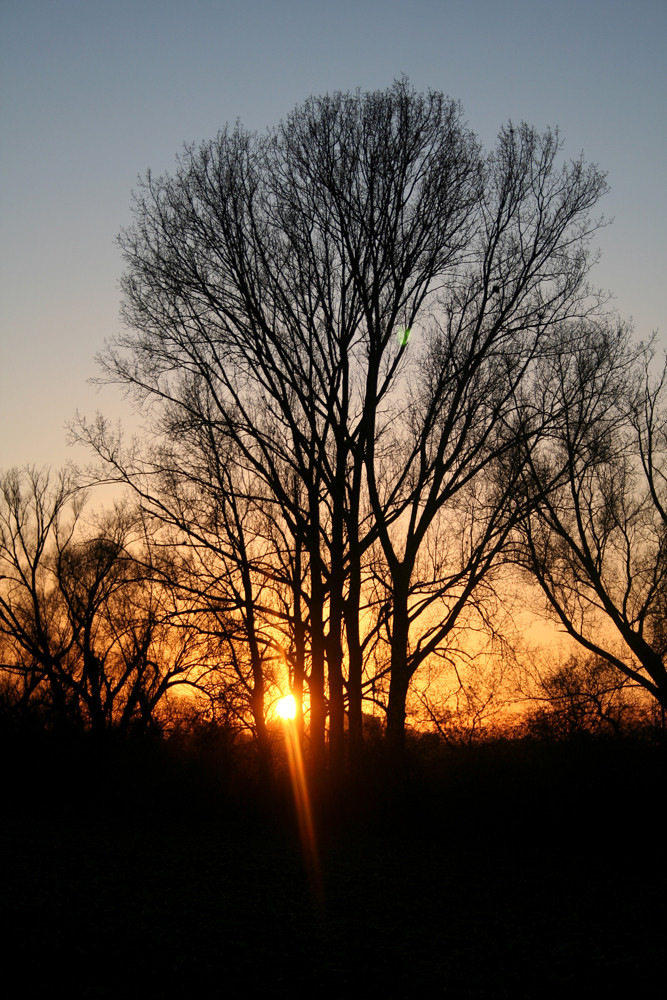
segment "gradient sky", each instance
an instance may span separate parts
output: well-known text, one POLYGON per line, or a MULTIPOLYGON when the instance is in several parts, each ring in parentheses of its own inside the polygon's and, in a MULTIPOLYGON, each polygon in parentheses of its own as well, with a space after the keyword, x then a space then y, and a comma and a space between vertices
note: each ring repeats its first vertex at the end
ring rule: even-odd
POLYGON ((607 172, 611 190, 600 209, 615 220, 597 239, 603 257, 591 280, 614 293, 620 314, 634 319, 637 335, 645 339, 656 329, 667 347, 663 289, 667 276, 667 200, 665 196, 667 65, 667 3, 663 0, 566 0, 550 3, 522 0, 364 0, 321 3, 317 0, 187 0, 0 0, 0 222, 2 237, 0 268, 0 469, 29 463, 58 466, 68 459, 85 460, 85 452, 66 447, 65 425, 77 408, 91 417, 98 408, 114 418, 130 412, 117 389, 96 390, 86 381, 96 373, 94 356, 117 331, 121 262, 114 236, 129 220, 130 193, 139 173, 170 170, 184 141, 211 139, 225 122, 237 119, 257 131, 274 124, 307 96, 337 90, 386 88, 403 72, 417 89, 435 88, 461 100, 469 123, 487 146, 507 119, 560 127, 567 157, 583 153, 607 172))

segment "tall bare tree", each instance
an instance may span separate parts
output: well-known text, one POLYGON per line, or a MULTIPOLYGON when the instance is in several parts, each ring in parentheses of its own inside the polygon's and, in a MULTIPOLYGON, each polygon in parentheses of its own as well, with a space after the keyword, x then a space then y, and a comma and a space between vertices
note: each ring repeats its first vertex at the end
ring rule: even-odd
MULTIPOLYGON (((487 156, 463 121, 460 106, 439 93, 416 94, 403 79, 385 91, 315 97, 295 109, 279 127, 259 137, 238 126, 197 147, 186 147, 174 176, 146 177, 135 196, 135 223, 120 236, 127 268, 123 283, 126 332, 102 358, 106 379, 131 388, 140 404, 154 402, 155 428, 178 446, 196 489, 199 462, 230 463, 276 522, 283 520, 300 593, 294 617, 308 682, 314 755, 322 762, 327 711, 333 762, 342 763, 344 711, 347 702, 352 741, 360 739, 366 625, 362 623, 378 545, 385 565, 385 617, 391 631, 390 735, 401 745, 409 678, 443 638, 487 571, 509 530, 506 501, 520 470, 514 466, 517 434, 530 443, 541 429, 529 402, 538 357, 554 348, 554 332, 567 318, 585 309, 591 210, 606 187, 601 172, 580 162, 560 165, 558 134, 508 126, 487 156), (430 579, 418 579, 424 548, 441 521, 466 536, 460 553, 430 579), (418 636, 418 619, 440 601, 441 625, 418 636)), ((103 429, 83 426, 80 432, 126 482, 138 481, 103 429)), ((164 509, 159 477, 141 488, 155 509, 164 509)), ((158 452, 145 457, 144 473, 160 471, 158 452)))
POLYGON ((369 434, 366 462, 370 499, 391 582, 391 683, 388 720, 389 738, 399 745, 403 737, 407 688, 416 670, 447 636, 504 545, 517 510, 516 497, 525 455, 519 455, 518 444, 528 455, 547 431, 554 414, 534 401, 543 390, 544 359, 570 349, 562 326, 595 303, 588 300, 585 282, 590 264, 586 246, 593 227, 587 215, 605 188, 600 173, 579 163, 558 167, 558 135, 509 126, 501 131, 497 148, 487 160, 475 216, 474 240, 445 279, 431 328, 424 331, 425 345, 415 364, 408 407, 403 397, 382 412, 373 389, 365 396, 375 430, 369 434), (419 578, 420 555, 434 530, 447 537, 426 579, 419 578), (435 601, 441 610, 437 621, 426 629, 418 624, 424 610, 435 601), (387 463, 384 452, 387 448, 401 460, 387 463))

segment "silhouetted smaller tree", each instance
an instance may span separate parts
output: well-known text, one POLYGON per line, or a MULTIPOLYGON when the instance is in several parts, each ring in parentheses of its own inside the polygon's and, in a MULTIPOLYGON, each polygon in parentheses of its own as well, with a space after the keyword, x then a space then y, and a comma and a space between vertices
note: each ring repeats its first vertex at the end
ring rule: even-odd
POLYGON ((566 740, 583 736, 621 736, 639 730, 642 720, 642 705, 637 696, 637 687, 603 658, 592 656, 572 656, 554 669, 541 669, 534 674, 532 699, 536 707, 527 713, 524 730, 530 735, 549 739, 566 740))
POLYGON ((85 497, 70 470, 53 477, 46 471, 11 471, 0 479, 0 628, 3 656, 2 671, 20 705, 39 703, 50 725, 98 732, 144 730, 156 725, 156 709, 165 692, 201 671, 210 651, 174 583, 174 561, 161 550, 153 548, 142 522, 123 507, 86 524, 82 519, 85 497))

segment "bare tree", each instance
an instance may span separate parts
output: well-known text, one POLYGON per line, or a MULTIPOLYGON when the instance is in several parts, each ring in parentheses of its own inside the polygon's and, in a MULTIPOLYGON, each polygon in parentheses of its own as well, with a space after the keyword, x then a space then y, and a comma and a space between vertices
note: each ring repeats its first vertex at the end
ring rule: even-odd
POLYGON ((69 470, 52 480, 48 472, 29 471, 7 473, 0 482, 0 631, 4 640, 4 674, 30 698, 41 697, 47 704, 55 725, 73 726, 97 732, 148 728, 154 723, 156 707, 168 689, 189 679, 201 668, 203 653, 199 632, 173 589, 173 575, 164 555, 151 551, 146 533, 127 510, 118 509, 93 523, 83 524, 82 515, 85 498, 69 470))
POLYGON ((471 625, 470 616, 461 616, 457 630, 449 631, 447 647, 431 658, 411 687, 411 700, 417 703, 419 720, 437 732, 444 742, 454 744, 470 744, 508 731, 510 719, 507 708, 513 703, 510 687, 506 682, 507 665, 510 655, 505 642, 498 643, 488 630, 478 635, 478 647, 474 648, 467 633, 471 625), (456 642, 455 631, 460 633, 461 642, 456 642))
POLYGON ((644 690, 617 670, 608 660, 587 654, 544 661, 533 657, 522 669, 520 696, 526 707, 523 717, 522 728, 528 735, 558 740, 600 735, 619 736, 638 731, 647 721, 647 704, 649 700, 644 690))
MULTIPOLYGON (((388 732, 401 745, 409 679, 439 646, 491 566, 511 527, 508 498, 520 476, 518 438, 529 448, 543 425, 530 404, 539 358, 552 351, 562 322, 586 309, 587 244, 596 227, 588 214, 606 188, 601 172, 578 161, 560 166, 558 134, 508 126, 486 157, 463 120, 459 105, 438 93, 416 94, 403 79, 384 92, 313 97, 264 137, 226 128, 214 141, 185 149, 174 176, 146 177, 135 197, 135 224, 120 236, 126 263, 124 313, 129 329, 102 358, 106 379, 132 389, 139 404, 154 403, 155 429, 181 450, 180 465, 197 491, 202 465, 225 466, 283 530, 289 556, 279 555, 292 574, 295 649, 308 684, 312 744, 316 760, 323 761, 325 722, 329 714, 332 761, 341 767, 345 702, 353 740, 360 739, 365 654, 380 621, 389 624, 391 680, 388 732), (461 532, 462 546, 451 541, 434 577, 420 577, 424 549, 436 530, 461 532), (385 593, 370 632, 363 620, 369 591, 382 576, 385 593), (437 605, 442 619, 419 632, 419 624, 437 605), (379 575, 373 568, 379 550, 385 567, 379 575)), ((160 450, 144 457, 140 474, 103 428, 83 424, 79 430, 118 477, 136 486, 154 511, 166 512, 160 450)), ((217 520, 222 548, 229 546, 229 525, 217 520)), ((198 530, 182 518, 178 525, 196 539, 198 530)))
POLYGON ((599 172, 579 162, 564 168, 557 167, 558 137, 550 132, 541 136, 529 127, 502 129, 496 151, 488 159, 475 218, 475 239, 457 268, 449 273, 414 371, 408 406, 401 397, 383 413, 372 390, 366 395, 376 429, 370 436, 366 463, 371 503, 391 582, 392 658, 388 729, 391 741, 401 744, 408 686, 416 670, 442 643, 502 550, 520 507, 517 497, 531 498, 520 487, 523 462, 545 435, 553 418, 552 408, 535 405, 544 392, 545 360, 571 348, 563 332, 569 320, 598 305, 589 299, 584 283, 590 263, 585 247, 593 227, 587 215, 605 187, 599 172), (419 558, 433 531, 449 538, 427 579, 419 579, 419 558), (439 621, 425 630, 419 625, 423 610, 438 601, 439 621), (396 464, 384 460, 385 448, 402 457, 396 464))
POLYGON ((61 717, 69 715, 69 692, 58 682, 72 645, 71 636, 61 635, 58 625, 58 604, 49 563, 54 536, 63 547, 70 541, 81 513, 84 497, 79 492, 71 470, 64 470, 53 484, 47 474, 30 469, 23 475, 15 470, 3 475, 0 496, 0 625, 5 641, 5 672, 16 677, 22 688, 31 694, 42 685, 48 686, 57 714, 61 717))
POLYGON ((589 653, 612 664, 622 675, 652 694, 664 708, 667 704, 667 683, 665 629, 667 550, 664 499, 664 377, 653 384, 649 376, 650 356, 642 347, 631 351, 626 330, 591 326, 578 328, 579 347, 553 361, 555 376, 551 382, 560 397, 562 415, 538 461, 530 463, 530 487, 540 500, 522 524, 517 558, 537 579, 557 620, 589 653))

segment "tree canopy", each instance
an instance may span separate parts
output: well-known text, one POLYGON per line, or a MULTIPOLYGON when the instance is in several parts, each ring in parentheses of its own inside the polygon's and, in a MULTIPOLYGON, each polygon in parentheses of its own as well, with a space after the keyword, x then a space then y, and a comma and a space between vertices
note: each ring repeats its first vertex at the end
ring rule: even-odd
MULTIPOLYGON (((184 148, 173 174, 145 177, 134 194, 134 223, 119 237, 125 261, 123 315, 127 328, 102 356, 103 379, 123 385, 145 407, 155 443, 129 451, 101 420, 78 429, 120 480, 132 485, 146 506, 191 546, 202 567, 202 599, 232 617, 251 669, 253 710, 261 733, 267 672, 280 664, 308 718, 313 756, 323 761, 327 716, 332 763, 341 766, 346 720, 352 747, 361 741, 364 698, 379 700, 387 711, 389 739, 401 747, 410 680, 429 658, 444 656, 457 629, 485 620, 498 561, 517 529, 563 476, 562 454, 546 465, 542 458, 573 402, 558 389, 558 358, 573 358, 592 325, 598 332, 595 351, 613 352, 617 332, 586 282, 595 256, 590 243, 601 221, 592 215, 606 189, 604 174, 581 158, 564 162, 558 132, 507 123, 492 150, 485 151, 464 120, 460 105, 437 92, 418 94, 402 79, 384 91, 312 97, 263 135, 228 126, 213 140, 184 148)), ((591 368, 587 387, 597 391, 591 368)))

